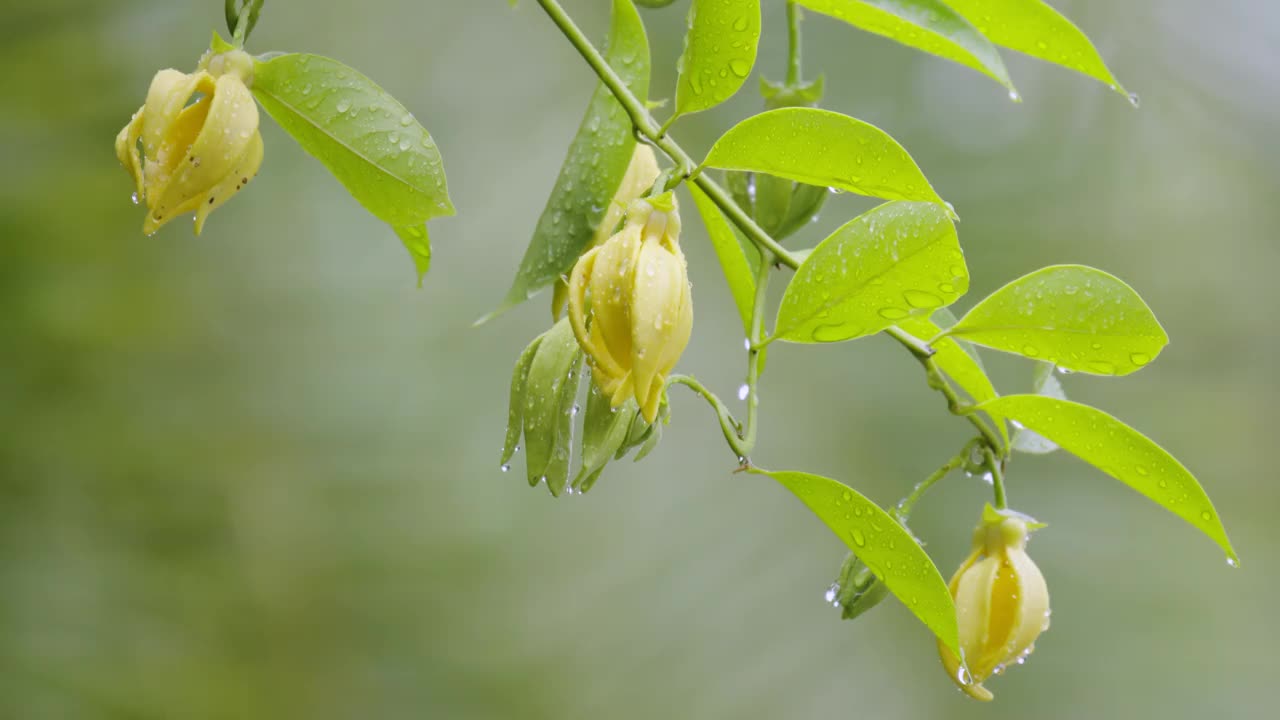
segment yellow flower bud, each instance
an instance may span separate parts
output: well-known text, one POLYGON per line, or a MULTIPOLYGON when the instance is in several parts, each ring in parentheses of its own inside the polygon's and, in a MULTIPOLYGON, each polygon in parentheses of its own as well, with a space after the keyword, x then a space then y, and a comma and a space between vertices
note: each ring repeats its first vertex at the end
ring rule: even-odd
POLYGON ((678 243, 680 220, 674 197, 669 193, 656 198, 631 202, 624 227, 602 244, 585 253, 575 265, 569 283, 569 318, 576 336, 591 365, 594 380, 616 408, 634 396, 646 421, 652 423, 657 415, 667 377, 687 345, 692 328, 692 304, 685 259, 678 243))
POLYGON ((175 216, 195 211, 195 234, 200 234, 206 217, 257 174, 264 154, 257 108, 246 83, 253 61, 244 51, 235 50, 206 57, 198 71, 190 74, 171 69, 161 70, 153 79, 145 103, 116 138, 116 155, 135 180, 137 200, 145 200, 148 210, 142 231, 150 235, 175 216))
POLYGON ((938 646, 944 668, 961 689, 976 699, 988 701, 994 697, 982 684, 992 675, 999 675, 1009 666, 1022 663, 1034 648, 1034 641, 1049 625, 1049 598, 1044 578, 1025 550, 1029 532, 1044 526, 1024 515, 1008 510, 998 511, 988 506, 984 510, 982 524, 975 530, 972 552, 952 578, 949 587, 956 605, 960 647, 964 663, 939 641, 938 646))
MULTIPOLYGON (((625 211, 632 201, 640 197, 650 189, 660 174, 656 156, 651 146, 639 142, 636 148, 617 190, 593 236, 589 249, 599 246, 612 236, 625 211)), ((563 276, 555 282, 551 304, 552 318, 557 321, 567 302, 568 290, 567 284, 563 276)))

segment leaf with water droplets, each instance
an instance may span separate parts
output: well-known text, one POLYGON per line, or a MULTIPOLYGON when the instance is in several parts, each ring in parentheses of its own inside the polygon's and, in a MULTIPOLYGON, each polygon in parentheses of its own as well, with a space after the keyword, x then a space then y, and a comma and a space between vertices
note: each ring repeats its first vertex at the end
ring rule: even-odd
POLYGON ((431 262, 431 248, 427 229, 425 223, 420 225, 393 228, 410 254, 415 264, 418 277, 418 286, 421 287, 423 279, 429 270, 431 262))
POLYGON ((1218 544, 1235 564, 1238 559, 1213 504, 1193 475, 1164 449, 1140 433, 1107 413, 1087 405, 1040 395, 1010 395, 982 404, 980 409, 1009 418, 1045 437, 1111 476, 1121 481, 1194 526, 1218 544))
POLYGON ((812 185, 823 186, 890 200, 918 200, 945 205, 906 150, 887 134, 875 126, 835 112, 812 108, 790 107, 767 111, 745 119, 730 129, 716 141, 702 164, 722 169, 760 172, 812 185))
POLYGON ((558 497, 566 485, 570 466, 574 405, 578 388, 582 355, 567 317, 552 327, 543 337, 535 352, 527 375, 523 416, 523 431, 526 448, 527 477, 531 487, 545 481, 550 492, 558 497))
POLYGON ((580 469, 573 483, 573 488, 579 492, 586 492, 592 487, 606 466, 623 448, 634 420, 640 413, 634 400, 629 400, 617 409, 611 407, 610 398, 592 383, 589 388, 583 424, 580 469))
POLYGON ((967 19, 993 43, 1073 70, 1104 83, 1122 94, 1127 94, 1105 64, 1097 50, 1085 34, 1069 20, 1041 0, 946 0, 947 4, 967 19))
POLYGON ((537 350, 546 334, 542 334, 535 338, 525 349, 520 356, 513 371, 509 394, 509 414, 503 452, 499 463, 505 467, 517 450, 523 431, 523 420, 526 404, 527 377, 537 350))
POLYGON ((693 197, 695 205, 703 221, 743 323, 744 331, 749 334, 755 287, 754 277, 745 253, 732 227, 716 205, 693 182, 685 185, 693 197))
POLYGON ((1014 93, 1014 88, 998 50, 962 16, 941 0, 797 0, 799 5, 843 21, 866 31, 892 39, 903 44, 967 66, 987 75, 1014 93))
POLYGON ((955 229, 945 209, 933 203, 893 202, 879 206, 844 225, 819 244, 796 271, 780 302, 774 337, 797 343, 837 342, 875 334, 914 315, 925 316, 953 302, 967 291, 969 278, 955 229))
POLYGON ((1049 362, 1067 370, 1102 375, 1124 375, 1137 371, 1154 360, 1168 342, 1168 337, 1148 306, 1131 287, 1113 276, 1097 269, 1076 265, 1049 266, 1010 282, 978 303, 946 334, 991 348, 1049 362))
POLYGON ((958 642, 956 612, 945 581, 933 562, 911 533, 877 505, 851 488, 833 479, 803 472, 751 469, 753 473, 770 476, 791 492, 823 521, 837 536, 888 588, 919 619, 948 647, 957 652, 958 642))
POLYGON ((674 116, 703 111, 722 103, 739 90, 754 66, 761 29, 760 0, 692 0, 688 15, 684 49, 677 66, 678 75, 674 116))
MULTIPOLYGON (((475 323, 481 324, 520 304, 570 272, 577 259, 588 247, 625 175, 636 146, 631 119, 604 83, 598 83, 520 264, 510 289, 499 307, 475 323)), ((650 69, 649 47, 643 24, 632 0, 615 0, 605 58, 635 96, 643 100, 648 96, 650 69)))
POLYGON ((414 227, 432 218, 453 214, 440 153, 427 130, 394 98, 368 78, 337 61, 317 55, 290 53, 255 63, 252 93, 265 110, 308 152, 323 163, 363 207, 394 228, 414 227))

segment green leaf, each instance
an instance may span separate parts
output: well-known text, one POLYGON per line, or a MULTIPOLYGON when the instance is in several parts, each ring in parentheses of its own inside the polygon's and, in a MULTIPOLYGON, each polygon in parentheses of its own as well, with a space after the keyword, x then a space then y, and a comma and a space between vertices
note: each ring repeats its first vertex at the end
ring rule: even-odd
POLYGON ((835 112, 810 108, 792 107, 767 111, 741 121, 717 140, 702 164, 723 169, 761 172, 813 185, 823 186, 890 200, 917 200, 944 204, 909 154, 891 137, 875 126, 835 112))
MULTIPOLYGON (((1067 400, 1063 387, 1055 372, 1055 366, 1049 363, 1040 362, 1035 364, 1032 383, 1032 389, 1035 394, 1062 400, 1067 400)), ((1023 427, 1016 431, 1011 448, 1017 451, 1030 454, 1049 454, 1059 449, 1057 444, 1033 431, 1023 427)))
POLYGON ((633 421, 640 412, 634 400, 629 400, 619 408, 612 408, 608 397, 592 382, 589 389, 583 424, 582 451, 579 472, 572 485, 579 492, 585 492, 591 488, 605 467, 623 447, 633 421))
POLYGON ((798 0, 797 4, 840 20, 869 32, 889 38, 903 44, 967 66, 989 76, 1007 88, 1015 98, 1016 93, 998 50, 962 16, 941 0, 798 0))
MULTIPOLYGON (((512 285, 500 307, 476 323, 481 324, 523 302, 570 271, 577 259, 588 247, 623 179, 634 152, 636 142, 629 116, 604 84, 598 83, 518 269, 512 285)), ((643 99, 648 96, 650 68, 649 45, 640 16, 631 0, 614 0, 612 21, 604 57, 636 97, 643 99)))
POLYGON ((755 290, 754 276, 744 252, 729 222, 714 203, 693 183, 688 182, 687 186, 705 226, 743 323, 744 333, 749 334, 755 290))
POLYGON ((750 74, 755 61, 761 29, 760 0, 692 0, 688 16, 684 50, 678 62, 678 78, 673 119, 681 115, 703 111, 722 103, 737 92, 750 74))
POLYGON ((504 470, 509 470, 508 463, 519 447, 519 442, 523 432, 523 420, 526 403, 527 378, 535 355, 546 333, 535 338, 520 355, 513 371, 509 395, 509 414, 503 452, 500 462, 504 470))
POLYGON ((1200 530, 1222 548, 1233 565, 1239 562, 1215 509, 1203 489, 1189 471, 1165 450, 1132 428, 1101 410, 1077 403, 1039 395, 1010 395, 985 403, 981 409, 1007 417, 1045 437, 1111 476, 1123 482, 1200 530))
POLYGON ((421 287, 423 279, 429 270, 431 262, 431 250, 428 233, 425 224, 412 226, 393 228, 410 254, 415 264, 418 277, 418 286, 421 287))
POLYGON ((877 577, 948 647, 957 653, 958 635, 955 609, 946 583, 933 562, 910 532, 874 503, 844 484, 822 476, 799 472, 752 469, 753 473, 770 476, 790 491, 818 516, 877 577))
POLYGON ((1123 95, 1127 93, 1106 66, 1093 44, 1073 23, 1041 0, 946 0, 947 4, 964 16, 982 33, 994 43, 1073 70, 1102 82, 1123 95))
POLYGON ((453 214, 441 157, 431 137, 406 108, 364 75, 334 60, 316 55, 291 53, 255 63, 252 93, 265 110, 309 153, 319 159, 370 213, 396 228, 413 226, 438 216, 453 214))
POLYGON ((1049 362, 1067 370, 1102 375, 1126 375, 1154 361, 1169 339, 1150 309, 1132 288, 1113 276, 1099 270, 1079 265, 1049 266, 1011 282, 978 303, 946 334, 991 348, 1049 362))
POLYGON ((532 487, 543 481, 553 495, 558 497, 567 483, 571 452, 573 408, 579 384, 579 368, 583 358, 567 318, 561 320, 545 334, 535 353, 527 375, 523 419, 523 430, 526 447, 527 479, 532 487))
POLYGON ((797 270, 782 298, 777 317, 775 338, 797 343, 838 342, 877 333, 914 315, 925 315, 952 302, 967 291, 969 278, 954 226, 943 208, 931 203, 896 202, 883 204, 845 224, 818 245, 797 270))

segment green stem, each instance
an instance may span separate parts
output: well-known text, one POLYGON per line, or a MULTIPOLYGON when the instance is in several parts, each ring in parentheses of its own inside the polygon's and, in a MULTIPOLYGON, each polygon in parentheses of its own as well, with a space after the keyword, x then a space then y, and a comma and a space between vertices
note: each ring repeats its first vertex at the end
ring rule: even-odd
POLYGON ((794 0, 787 0, 786 8, 788 31, 788 65, 786 79, 786 85, 791 88, 797 87, 800 83, 801 71, 800 26, 801 12, 794 0))
POLYGON ((912 489, 911 493, 897 504, 891 513, 895 520, 905 525, 917 502, 939 481, 951 472, 964 467, 967 463, 974 447, 985 444, 984 438, 974 438, 968 443, 960 451, 937 470, 919 483, 912 489))
POLYGON ((723 435, 733 451, 741 458, 745 459, 749 450, 744 444, 744 440, 740 436, 741 427, 718 396, 691 376, 683 375, 671 375, 668 380, 668 384, 678 384, 686 386, 704 398, 711 406, 716 413, 723 435))
POLYGON ((883 331, 901 344, 920 361, 925 370, 928 386, 942 393, 947 401, 949 410, 952 414, 966 418, 979 432, 987 445, 995 451, 1002 454, 1004 450, 1002 439, 992 426, 981 416, 973 412, 972 406, 964 402, 937 365, 934 357, 935 351, 930 345, 895 326, 883 331))
POLYGON ((754 448, 757 437, 757 423, 759 400, 757 388, 763 362, 764 317, 766 309, 767 295, 771 269, 774 259, 771 254, 764 251, 755 277, 755 290, 748 341, 748 369, 746 381, 747 395, 747 417, 743 437, 745 452, 739 452, 740 456, 747 457, 754 448))
POLYGON ((656 121, 640 99, 636 97, 556 0, 538 0, 539 4, 624 108, 637 132, 665 153, 679 169, 682 177, 693 181, 762 252, 772 253, 778 261, 792 268, 797 268, 800 263, 747 215, 721 186, 705 174, 689 155, 656 121))
POLYGON ((995 508, 1002 510, 1007 508, 1007 496, 1004 483, 1003 468, 1001 463, 994 450, 989 447, 985 449, 987 471, 991 473, 995 508))

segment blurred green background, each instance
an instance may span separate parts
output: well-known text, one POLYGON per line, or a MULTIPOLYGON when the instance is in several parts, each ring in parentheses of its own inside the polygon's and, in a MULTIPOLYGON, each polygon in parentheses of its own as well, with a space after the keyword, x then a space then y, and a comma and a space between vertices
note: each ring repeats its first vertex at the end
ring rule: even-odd
MULTIPOLYGON (((111 145, 160 67, 192 68, 221 16, 222 2, 52 0, 6 6, 0 26, 0 148, 0 533, 0 718, 890 718, 1269 717, 1274 704, 1279 486, 1275 483, 1277 254, 1280 219, 1280 6, 1260 0, 1054 2, 1092 35, 1117 75, 1143 98, 1141 110, 1082 76, 1007 54, 1022 104, 981 75, 813 15, 805 23, 807 74, 826 73, 828 107, 874 122, 899 138, 958 211, 973 278, 971 300, 1040 265, 1073 261, 1103 267, 1133 284, 1154 308, 1174 340, 1154 366, 1126 380, 1066 377, 1067 393, 1117 414, 1172 450, 1203 480, 1245 561, 1233 572, 1210 541, 1126 488, 1068 456, 1020 459, 1010 467, 1013 506, 1051 523, 1030 548, 1051 586, 1055 620, 1028 664, 993 682, 994 706, 965 700, 942 674, 930 635, 894 600, 849 624, 822 602, 844 550, 809 512, 768 479, 738 475, 705 405, 678 391, 668 438, 645 463, 613 465, 590 495, 556 500, 497 468, 514 356, 548 322, 545 296, 477 330, 469 326, 505 292, 595 80, 534 3, 270 0, 249 50, 303 50, 336 56, 376 79, 416 113, 442 147, 458 217, 432 222, 436 265, 420 291, 404 249, 265 116, 266 162, 251 189, 214 214, 200 239, 181 220, 148 239, 111 145)), ((884 338, 830 347, 777 347, 764 380, 761 465, 831 474, 888 505, 968 438, 906 353, 884 338)), ((696 337, 680 365, 731 398, 743 372, 740 328, 699 222, 689 215, 685 242, 697 301, 696 337)), ((989 491, 980 482, 955 475, 921 505, 913 525, 949 576, 989 491)), ((686 2, 646 14, 655 51, 655 97, 671 93, 686 2)), ((681 120, 676 133, 695 155, 760 103, 752 85, 722 109, 681 120)), ((759 73, 783 75, 782 2, 769 0, 759 73)), ((809 245, 872 202, 843 195, 793 245, 809 245)), ((608 18, 605 0, 568 0, 567 7, 598 39, 608 18)), ((1012 358, 988 358, 1006 392, 1027 386, 1030 368, 1012 358)))

